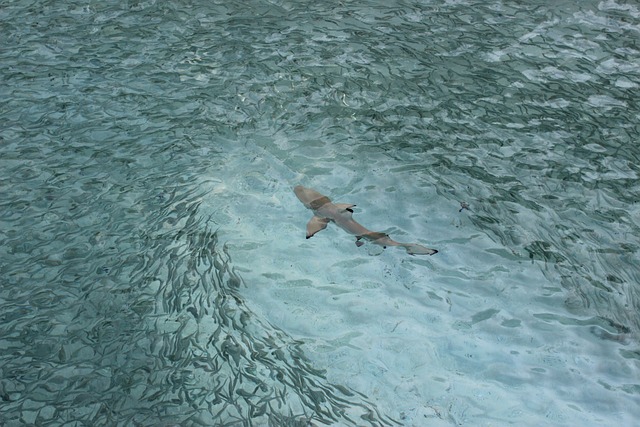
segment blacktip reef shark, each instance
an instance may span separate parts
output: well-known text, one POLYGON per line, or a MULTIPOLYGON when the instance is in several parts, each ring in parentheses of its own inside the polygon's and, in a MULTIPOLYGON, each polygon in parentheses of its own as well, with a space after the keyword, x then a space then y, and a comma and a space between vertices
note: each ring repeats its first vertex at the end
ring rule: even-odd
POLYGON ((348 233, 356 236, 356 244, 358 247, 364 244, 363 239, 380 246, 384 248, 388 246, 397 246, 404 247, 409 255, 432 255, 438 252, 437 250, 425 247, 419 244, 403 243, 394 241, 386 233, 370 231, 352 218, 354 204, 335 204, 327 197, 312 189, 299 185, 294 188, 294 192, 298 198, 304 205, 308 209, 312 210, 314 215, 308 223, 306 229, 306 238, 308 239, 320 231, 326 228, 329 222, 333 222, 348 233))

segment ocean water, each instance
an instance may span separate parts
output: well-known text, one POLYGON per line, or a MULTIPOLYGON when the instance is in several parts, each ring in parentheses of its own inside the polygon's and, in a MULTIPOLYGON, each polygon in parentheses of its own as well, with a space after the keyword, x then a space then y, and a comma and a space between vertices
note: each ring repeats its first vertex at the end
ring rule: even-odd
POLYGON ((0 424, 50 426, 631 426, 640 423, 640 180, 640 7, 633 1, 530 2, 488 1, 125 1, 121 2, 17 0, 0 5, 0 424), (370 229, 387 232, 395 239, 439 249, 435 256, 410 256, 401 248, 356 247, 354 239, 333 225, 306 241, 305 226, 311 216, 291 190, 300 183, 339 202, 356 204, 354 218, 370 229))

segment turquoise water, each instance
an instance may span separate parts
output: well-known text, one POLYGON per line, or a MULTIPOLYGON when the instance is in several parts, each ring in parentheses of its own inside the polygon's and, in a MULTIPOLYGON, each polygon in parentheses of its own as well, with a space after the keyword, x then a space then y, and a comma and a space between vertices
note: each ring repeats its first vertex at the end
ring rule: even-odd
POLYGON ((640 246, 640 124, 640 7, 619 0, 574 2, 426 1, 311 2, 289 1, 86 2, 16 1, 0 5, 0 92, 0 424, 7 426, 236 426, 369 425, 444 426, 635 425, 640 417, 640 270, 637 263, 640 246), (339 202, 356 204, 354 218, 368 228, 386 232, 396 239, 439 249, 433 257, 411 257, 399 248, 356 247, 352 238, 333 225, 307 241, 303 234, 311 214, 292 194, 296 184, 309 186, 339 202))

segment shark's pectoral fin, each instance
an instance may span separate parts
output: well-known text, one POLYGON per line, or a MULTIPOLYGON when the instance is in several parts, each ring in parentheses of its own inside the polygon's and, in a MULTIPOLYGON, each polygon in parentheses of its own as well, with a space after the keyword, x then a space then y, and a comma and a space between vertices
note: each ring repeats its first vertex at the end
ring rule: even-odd
POLYGON ((307 226, 306 237, 308 239, 318 232, 326 228, 330 220, 326 218, 322 218, 317 216, 315 216, 308 222, 307 226))
POLYGON ((361 241, 362 237, 363 236, 358 236, 357 238, 356 236, 356 240, 355 243, 357 247, 360 247, 364 245, 364 242, 361 241))

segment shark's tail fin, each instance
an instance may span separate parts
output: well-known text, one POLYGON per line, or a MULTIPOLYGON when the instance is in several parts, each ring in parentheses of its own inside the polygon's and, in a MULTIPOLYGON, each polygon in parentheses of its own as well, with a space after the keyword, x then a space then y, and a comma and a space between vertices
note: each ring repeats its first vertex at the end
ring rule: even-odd
POLYGON ((432 255, 438 253, 438 250, 425 247, 421 245, 417 244, 403 244, 407 252, 411 255, 432 255))

